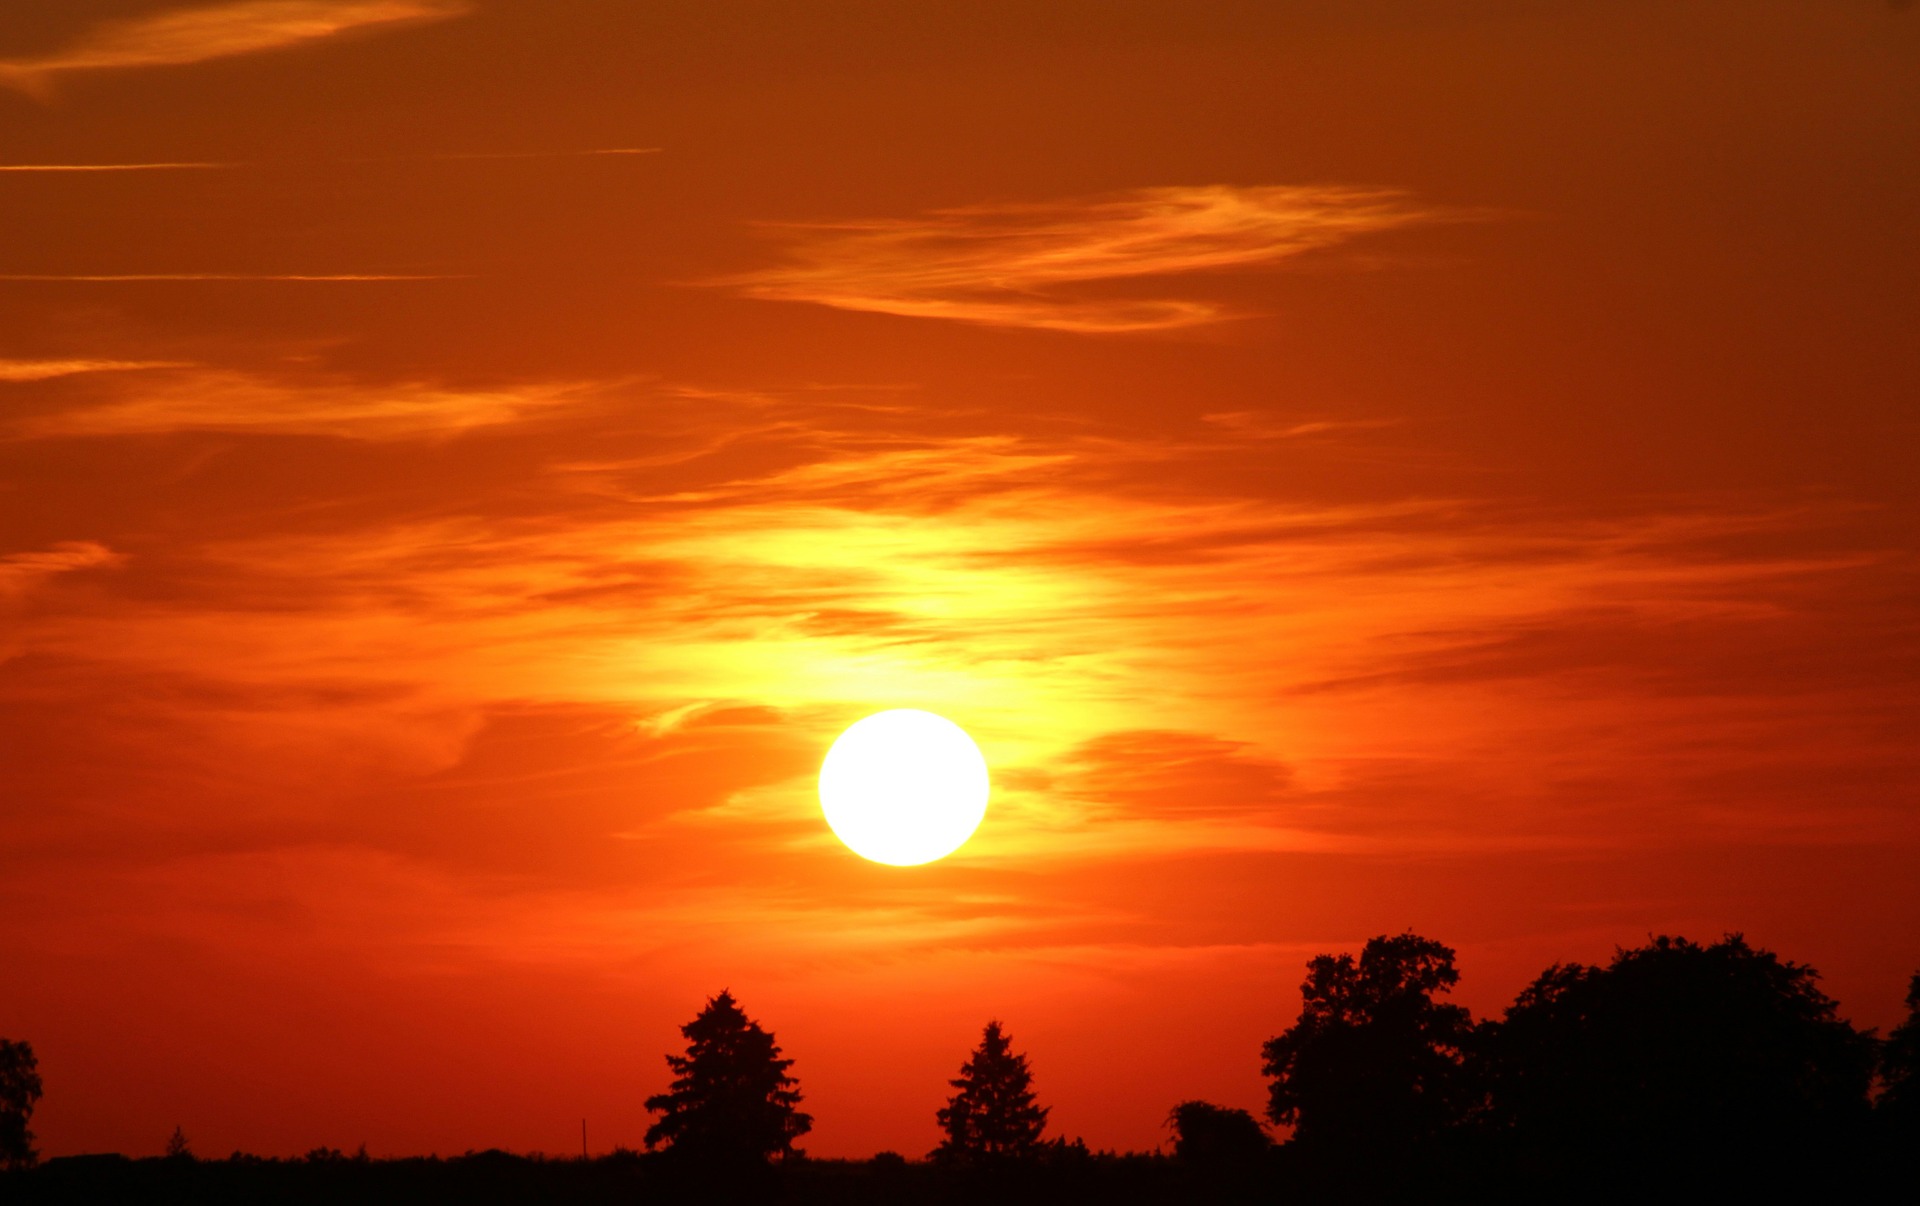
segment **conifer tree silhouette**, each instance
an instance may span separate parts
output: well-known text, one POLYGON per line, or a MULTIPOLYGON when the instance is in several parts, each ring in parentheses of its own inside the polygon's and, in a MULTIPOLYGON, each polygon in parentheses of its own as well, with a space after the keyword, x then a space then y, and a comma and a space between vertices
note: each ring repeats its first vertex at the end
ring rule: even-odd
POLYGON ((33 1135, 29 1125, 35 1105, 42 1095, 42 1083, 38 1074, 36 1058, 30 1043, 0 1038, 0 1167, 13 1168, 31 1166, 37 1155, 32 1145, 33 1135))
POLYGON ((946 1137, 934 1154, 937 1159, 965 1162, 1029 1155, 1038 1149, 1049 1110, 1036 1106, 1027 1056, 1012 1052, 1010 1040, 997 1019, 986 1024, 981 1044, 963 1065, 959 1077, 949 1084, 958 1091, 936 1115, 946 1137))
POLYGON ((668 1092, 648 1098, 645 1107, 661 1116, 644 1135, 648 1149, 664 1144, 683 1157, 724 1164, 749 1164, 795 1155, 794 1141, 811 1129, 811 1117, 796 1108, 802 1100, 797 1080, 786 1073, 794 1061, 783 1058, 773 1036, 742 1012, 728 990, 709 1000, 698 1016, 680 1029, 688 1041, 686 1055, 665 1057, 675 1076, 668 1092))

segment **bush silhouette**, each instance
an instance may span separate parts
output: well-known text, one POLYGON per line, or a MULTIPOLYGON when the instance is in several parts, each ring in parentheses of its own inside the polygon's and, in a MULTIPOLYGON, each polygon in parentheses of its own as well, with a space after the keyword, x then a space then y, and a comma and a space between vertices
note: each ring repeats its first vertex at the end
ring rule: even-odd
POLYGON ((42 1095, 42 1085, 33 1048, 28 1042, 0 1039, 0 1167, 20 1168, 32 1165, 37 1155, 32 1143, 34 1136, 29 1125, 36 1104, 42 1095))
POLYGON ((1199 1166, 1245 1165, 1259 1159, 1271 1146, 1271 1140, 1255 1118, 1245 1110, 1220 1106, 1200 1100, 1188 1100, 1178 1104, 1169 1112, 1168 1123, 1174 1131, 1174 1158, 1199 1166))
POLYGON ((1035 1104, 1027 1056, 1012 1052, 1010 1038, 996 1019, 985 1026, 981 1044, 963 1065, 959 1077, 949 1084, 958 1091, 936 1115, 946 1137, 933 1155, 945 1161, 970 1162, 1032 1155, 1038 1150, 1048 1110, 1035 1104))
POLYGON ((1717 1162, 1763 1156, 1775 1162, 1846 1130, 1864 1119, 1874 1042, 1837 1017, 1834 1003, 1816 986, 1817 973, 1749 946, 1732 934, 1708 947, 1661 936, 1646 947, 1618 952, 1609 966, 1555 965, 1522 992, 1503 1020, 1484 1027, 1481 1060, 1490 1094, 1489 1121, 1525 1149, 1578 1162, 1659 1164, 1717 1162))
POLYGON ((1294 1126, 1294 1143, 1302 1150, 1351 1156, 1382 1152, 1400 1154, 1432 1140, 1464 1115, 1470 1103, 1464 1059, 1473 1024, 1466 1008, 1434 1000, 1457 982, 1453 950, 1437 942, 1409 933, 1370 939, 1357 962, 1351 954, 1317 956, 1310 963, 1297 1023, 1264 1045, 1265 1073, 1271 1079, 1268 1115, 1274 1122, 1294 1126))
POLYGON ((796 1108, 802 1099, 795 1079, 786 1073, 794 1061, 782 1058, 773 1036, 743 1014, 728 990, 709 1000, 698 1016, 680 1029, 688 1042, 686 1055, 665 1057, 675 1076, 668 1092, 647 1099, 646 1109, 661 1115, 644 1137, 649 1150, 663 1144, 681 1157, 725 1165, 763 1164, 770 1158, 796 1155, 793 1142, 811 1129, 811 1117, 796 1108))

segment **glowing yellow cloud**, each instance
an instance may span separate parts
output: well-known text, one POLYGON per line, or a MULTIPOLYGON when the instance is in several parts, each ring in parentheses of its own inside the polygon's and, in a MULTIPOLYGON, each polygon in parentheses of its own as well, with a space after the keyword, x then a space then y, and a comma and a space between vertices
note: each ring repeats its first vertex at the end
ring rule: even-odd
MULTIPOLYGON (((1639 713, 1695 710, 1671 646, 1712 647, 1713 633, 1784 622, 1773 596, 1862 565, 1788 555, 1701 556, 1700 550, 1795 520, 1714 512, 1538 522, 1444 498, 1309 506, 1240 495, 1212 484, 1236 434, 1248 456, 1272 457, 1271 442, 1375 437, 1249 414, 1203 424, 1194 442, 1008 434, 914 437, 806 426, 754 400, 654 397, 647 435, 591 461, 560 455, 506 492, 449 500, 445 478, 391 523, 323 523, 296 539, 223 525, 170 565, 142 556, 128 586, 175 582, 165 609, 99 596, 13 626, 21 648, 166 676, 217 674, 238 697, 307 682, 419 683, 401 709, 375 690, 366 706, 389 738, 419 724, 439 750, 451 721, 499 701, 605 709, 658 739, 742 704, 776 715, 780 741, 821 749, 852 719, 888 707, 937 709, 967 727, 997 771, 994 822, 953 858, 982 866, 1021 860, 1396 843, 1405 849, 1486 840, 1506 823, 1497 796, 1552 770, 1566 736, 1631 699, 1639 713), (1438 767, 1463 805, 1372 829, 1389 803, 1429 790, 1392 778, 1438 767), (1534 685, 1591 680, 1592 698, 1534 685)), ((396 440, 539 416, 556 424, 600 393, 551 387, 466 391, 404 385, 276 384, 197 370, 155 379, 119 377, 15 434, 116 436, 195 429, 396 440)), ((804 773, 792 768, 648 825, 718 849, 733 841, 828 850, 804 773)), ((1649 719, 1620 765, 1685 756, 1658 748, 1667 728, 1649 719)), ((44 581, 38 558, 14 575, 44 581)), ((1536 841, 1540 817, 1513 823, 1536 841)))

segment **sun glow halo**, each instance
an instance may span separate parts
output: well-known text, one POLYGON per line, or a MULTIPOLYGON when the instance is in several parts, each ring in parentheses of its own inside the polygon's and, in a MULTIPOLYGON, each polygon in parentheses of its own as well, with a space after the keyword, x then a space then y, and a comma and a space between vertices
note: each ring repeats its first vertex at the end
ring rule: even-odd
POLYGON ((966 842, 984 818, 989 794, 988 768, 978 747, 958 725, 936 714, 916 709, 895 709, 867 716, 846 729, 830 747, 820 771, 819 794, 828 824, 844 844, 867 860, 898 866, 925 864, 949 855, 966 842))

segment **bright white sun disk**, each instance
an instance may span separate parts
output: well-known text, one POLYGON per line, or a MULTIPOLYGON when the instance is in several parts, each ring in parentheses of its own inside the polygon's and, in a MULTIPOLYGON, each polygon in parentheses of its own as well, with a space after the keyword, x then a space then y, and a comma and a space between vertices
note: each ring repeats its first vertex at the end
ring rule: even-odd
POLYGON ((984 818, 990 791, 986 763, 976 744, 959 726, 934 713, 913 709, 896 709, 870 715, 847 728, 828 751, 820 772, 819 793, 829 827, 852 851, 871 861, 900 866, 923 864, 947 856, 964 844, 984 818))

